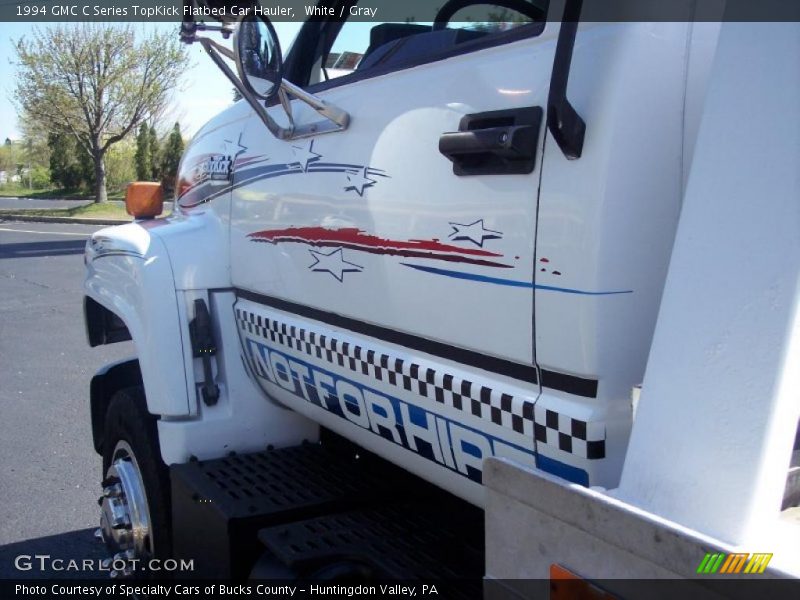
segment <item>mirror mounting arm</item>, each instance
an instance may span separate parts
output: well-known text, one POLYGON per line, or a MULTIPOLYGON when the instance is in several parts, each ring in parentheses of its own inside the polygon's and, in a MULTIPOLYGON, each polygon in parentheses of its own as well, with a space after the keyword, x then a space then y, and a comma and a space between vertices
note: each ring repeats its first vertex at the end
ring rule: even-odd
POLYGON ((213 31, 221 33, 224 39, 230 38, 234 33, 234 31, 230 25, 231 24, 226 23, 219 25, 211 24, 202 22, 200 23, 196 23, 194 26, 195 31, 213 31))
POLYGON ((315 96, 306 92, 301 88, 284 79, 281 84, 281 89, 309 105, 322 116, 334 123, 338 129, 344 130, 348 127, 350 120, 350 115, 346 111, 334 106, 315 96))
POLYGON ((278 98, 286 114, 290 124, 290 126, 294 131, 295 125, 292 109, 291 103, 291 99, 289 95, 285 89, 281 86, 278 90, 278 98))
POLYGON ((209 38, 199 36, 195 36, 194 41, 200 42, 208 53, 208 46, 212 47, 216 51, 226 58, 232 61, 236 59, 233 51, 226 47, 209 38))
POLYGON ((250 105, 272 134, 277 138, 283 140, 291 140, 321 134, 345 130, 350 122, 350 116, 346 111, 332 105, 283 79, 279 92, 281 104, 289 118, 290 126, 287 128, 280 125, 271 117, 260 99, 253 94, 234 73, 222 57, 234 60, 234 54, 231 50, 209 38, 195 35, 192 41, 199 42, 216 65, 221 70, 250 105), (296 126, 292 114, 289 96, 293 96, 310 106, 327 121, 296 126))
MULTIPOLYGON (((197 35, 197 31, 217 31, 227 38, 234 32, 228 23, 219 26, 203 24, 184 23, 181 32, 182 41, 189 44, 198 42, 216 65, 230 81, 274 136, 281 140, 290 140, 346 130, 350 123, 350 116, 348 112, 333 105, 282 78, 277 91, 278 100, 287 116, 289 123, 288 127, 281 126, 270 115, 262 99, 245 81, 238 47, 233 51, 207 37, 197 35), (291 103, 292 96, 306 104, 323 117, 324 121, 298 125, 294 118, 291 103), (241 75, 237 76, 224 59, 230 60, 237 64, 241 75)), ((238 36, 245 22, 244 16, 239 25, 238 36)), ((268 20, 264 19, 273 36, 274 32, 268 20)), ((278 54, 280 62, 280 50, 278 45, 278 54)))
POLYGON ((195 41, 199 42, 216 65, 226 76, 240 93, 248 102, 273 135, 277 138, 283 140, 294 139, 294 124, 289 128, 281 127, 269 114, 259 99, 246 88, 220 55, 233 59, 233 52, 209 38, 195 36, 195 41))

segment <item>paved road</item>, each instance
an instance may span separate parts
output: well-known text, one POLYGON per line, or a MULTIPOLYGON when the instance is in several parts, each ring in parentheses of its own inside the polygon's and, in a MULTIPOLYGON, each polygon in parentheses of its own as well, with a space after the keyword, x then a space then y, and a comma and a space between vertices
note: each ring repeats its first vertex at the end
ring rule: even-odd
MULTIPOLYGON (((83 249, 87 235, 98 227, 68 224, 0 223, 0 466, 0 578, 38 576, 37 572, 18 573, 13 566, 14 557, 21 554, 46 554, 63 559, 104 556, 91 534, 97 525, 100 461, 92 448, 88 404, 88 387, 91 376, 102 364, 134 354, 130 342, 92 349, 85 341, 82 311, 83 249)), ((78 576, 71 572, 61 576, 78 576)))
POLYGON ((88 204, 89 200, 44 199, 21 198, 9 197, 0 197, 0 209, 53 209, 72 208, 83 205, 88 204))

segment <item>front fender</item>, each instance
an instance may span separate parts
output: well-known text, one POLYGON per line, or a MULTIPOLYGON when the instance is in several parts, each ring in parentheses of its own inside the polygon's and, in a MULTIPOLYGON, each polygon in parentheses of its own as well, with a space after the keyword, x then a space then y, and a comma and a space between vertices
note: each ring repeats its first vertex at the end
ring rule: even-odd
POLYGON ((183 336, 171 263, 164 243, 137 222, 98 231, 89 240, 86 253, 87 273, 84 286, 87 296, 118 316, 125 324, 135 345, 147 398, 148 411, 152 414, 168 416, 184 416, 193 413, 187 391, 187 382, 184 361, 184 344, 189 342, 183 336))

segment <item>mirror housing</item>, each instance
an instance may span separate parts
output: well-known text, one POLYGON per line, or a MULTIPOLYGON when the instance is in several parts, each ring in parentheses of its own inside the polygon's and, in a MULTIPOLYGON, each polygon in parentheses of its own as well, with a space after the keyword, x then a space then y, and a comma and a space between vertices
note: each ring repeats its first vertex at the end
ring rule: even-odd
POLYGON ((149 219, 160 215, 163 211, 163 189, 161 184, 156 182, 134 182, 128 185, 126 192, 125 204, 127 213, 137 219, 149 219))
POLYGON ((269 100, 279 93, 283 80, 283 63, 281 50, 278 38, 273 26, 269 20, 250 15, 241 19, 234 41, 234 55, 240 80, 252 95, 265 100, 269 100))

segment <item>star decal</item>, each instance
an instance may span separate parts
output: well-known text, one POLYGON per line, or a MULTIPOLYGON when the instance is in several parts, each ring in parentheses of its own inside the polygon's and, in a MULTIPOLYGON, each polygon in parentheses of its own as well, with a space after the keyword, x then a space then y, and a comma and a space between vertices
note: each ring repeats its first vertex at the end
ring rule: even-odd
POLYGON ((343 282, 343 274, 349 272, 361 272, 363 267, 344 260, 342 248, 338 248, 326 254, 320 251, 310 250, 309 251, 315 261, 308 269, 317 272, 328 272, 340 282, 343 282))
POLYGON ((242 134, 240 134, 238 140, 234 141, 230 140, 224 140, 222 147, 222 152, 224 156, 230 158, 233 162, 237 156, 247 151, 248 148, 242 145, 241 142, 242 134))
POLYGON ((502 233, 498 231, 487 229, 485 228, 483 219, 481 219, 469 224, 460 224, 451 222, 450 224, 453 230, 448 237, 454 241, 470 241, 482 248, 485 240, 490 239, 502 239, 502 233))
POLYGON ((309 164, 318 160, 322 155, 313 151, 313 145, 315 140, 311 140, 306 146, 292 145, 292 151, 296 160, 292 164, 299 164, 301 168, 304 172, 307 172, 309 164))
POLYGON ((359 196, 363 196, 365 189, 373 186, 377 180, 371 179, 367 176, 368 171, 368 167, 364 167, 363 170, 360 170, 354 173, 346 173, 347 180, 349 185, 345 187, 345 191, 354 190, 359 196))

